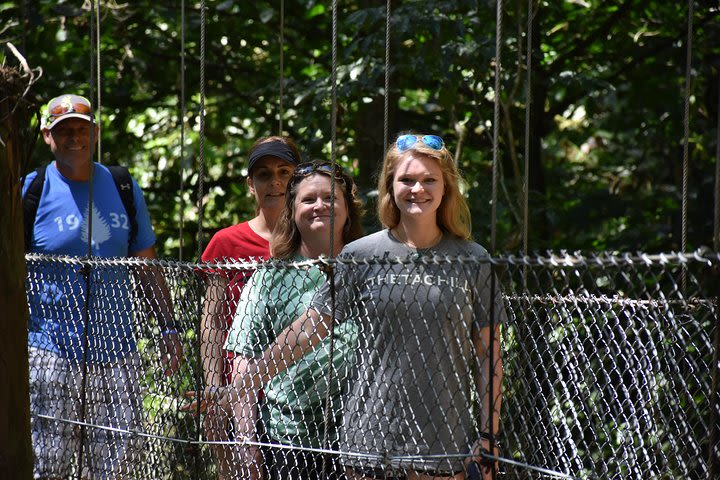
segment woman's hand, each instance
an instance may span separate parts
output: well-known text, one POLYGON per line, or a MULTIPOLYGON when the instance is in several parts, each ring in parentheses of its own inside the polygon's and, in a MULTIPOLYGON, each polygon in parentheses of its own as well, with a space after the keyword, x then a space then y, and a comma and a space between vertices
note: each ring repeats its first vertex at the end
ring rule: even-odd
POLYGON ((218 408, 222 410, 227 414, 231 414, 228 387, 222 387, 210 386, 204 388, 199 394, 195 391, 185 391, 184 398, 192 399, 190 403, 183 405, 179 408, 180 411, 189 412, 194 414, 207 412, 209 408, 213 409, 218 408))
POLYGON ((261 388, 263 383, 262 379, 268 373, 263 360, 250 360, 245 363, 242 368, 237 371, 231 385, 219 387, 211 386, 206 387, 199 393, 191 390, 184 393, 184 397, 191 399, 191 402, 180 407, 180 411, 195 413, 206 413, 209 408, 220 409, 229 416, 233 414, 232 405, 252 392, 256 392, 261 388))

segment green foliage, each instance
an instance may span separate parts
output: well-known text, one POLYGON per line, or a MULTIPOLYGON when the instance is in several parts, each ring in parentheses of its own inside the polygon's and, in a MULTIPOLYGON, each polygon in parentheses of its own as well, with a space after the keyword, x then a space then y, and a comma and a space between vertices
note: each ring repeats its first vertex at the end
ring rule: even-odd
MULTIPOLYGON (((128 164, 145 189, 158 235, 161 256, 178 257, 182 238, 184 259, 197 257, 198 227, 202 223, 204 245, 217 229, 251 217, 254 205, 246 193, 244 162, 248 148, 256 138, 283 130, 298 140, 305 156, 330 158, 333 60, 337 71, 336 158, 356 174, 363 193, 370 193, 384 149, 385 2, 339 2, 337 53, 333 59, 331 3, 312 0, 286 2, 282 27, 278 2, 213 1, 207 5, 205 39, 201 38, 199 4, 188 4, 183 29, 179 2, 100 2, 99 85, 92 40, 96 34, 87 3, 42 1, 0 2, 1 41, 12 41, 44 75, 34 91, 41 100, 65 89, 102 96, 102 162, 128 164), (202 170, 203 216, 198 205, 202 170), (206 107, 201 136, 200 102, 206 107), (183 95, 181 63, 183 53, 185 64, 183 95), (205 62, 199 58, 204 44, 205 62)), ((687 6, 685 2, 591 1, 535 4, 531 87, 533 115, 529 137, 529 249, 639 250, 654 251, 681 248, 683 127, 687 6)), ((489 244, 491 220, 496 12, 494 2, 436 1, 394 2, 390 28, 389 136, 404 130, 431 131, 445 137, 467 176, 476 240, 489 244)), ((524 195, 527 15, 525 2, 506 2, 503 18, 497 242, 496 250, 522 249, 524 195)), ((708 206, 713 200, 720 45, 717 12, 705 1, 695 7, 690 115, 688 247, 712 246, 713 221, 708 206)), ((46 148, 35 151, 35 162, 48 161, 46 148)))
MULTIPOLYGON (((392 2, 389 50, 390 91, 385 92, 385 3, 362 0, 339 2, 337 50, 333 56, 331 2, 314 0, 285 1, 284 25, 280 24, 279 2, 226 0, 207 3, 205 37, 201 37, 200 4, 188 2, 183 27, 179 1, 100 2, 99 57, 94 47, 96 32, 88 2, 0 0, 0 43, 12 42, 24 53, 31 67, 42 67, 44 74, 32 91, 40 104, 62 91, 75 91, 101 100, 102 146, 99 156, 103 163, 128 165, 144 189, 158 237, 159 256, 163 256, 197 259, 199 242, 205 245, 216 230, 252 217, 254 208, 245 186, 245 154, 256 138, 283 130, 297 140, 305 158, 331 158, 334 126, 337 140, 335 158, 355 174, 362 193, 372 205, 375 176, 384 153, 384 100, 388 93, 389 138, 401 131, 433 132, 444 137, 464 173, 476 240, 489 247, 491 233, 496 24, 495 2, 435 0, 392 2), (337 101, 337 124, 331 126, 333 93, 337 101), (331 82, 334 69, 337 74, 335 93, 331 82)), ((684 110, 687 21, 687 2, 613 0, 534 2, 530 81, 526 67, 528 32, 526 2, 504 2, 501 48, 496 250, 515 251, 523 247, 524 181, 528 181, 528 249, 668 251, 680 249, 682 231, 684 110), (526 142, 527 91, 532 113, 526 142)), ((713 2, 695 2, 689 113, 688 249, 712 245, 720 64, 720 22, 713 2)), ((147 409, 178 431, 193 431, 192 418, 173 418, 169 393, 153 390, 147 409)), ((524 335, 561 346, 569 330, 536 333, 534 322, 527 322, 527 333, 510 332, 509 349, 524 335)), ((606 425, 611 443, 623 442, 624 424, 606 425)), ((541 358, 532 358, 508 377, 528 375, 541 358)), ((593 385, 579 385, 590 402, 602 400, 593 385)), ((41 144, 34 151, 34 163, 49 161, 48 150, 41 144)), ((573 319, 582 335, 596 335, 584 319, 573 319)), ((547 423, 568 421, 556 405, 547 423)), ((170 458, 188 456, 180 443, 176 452, 162 452, 170 458)), ((178 392, 192 384, 188 374, 179 379, 178 392)), ((508 382, 506 396, 525 394, 508 382)), ((667 451, 657 438, 645 441, 667 451)), ((541 287, 549 292, 557 277, 541 287)), ((368 229, 378 228, 370 214, 368 229)), ((188 472, 178 471, 175 478, 187 478, 188 472)), ((605 365, 590 366, 601 373, 605 365)))

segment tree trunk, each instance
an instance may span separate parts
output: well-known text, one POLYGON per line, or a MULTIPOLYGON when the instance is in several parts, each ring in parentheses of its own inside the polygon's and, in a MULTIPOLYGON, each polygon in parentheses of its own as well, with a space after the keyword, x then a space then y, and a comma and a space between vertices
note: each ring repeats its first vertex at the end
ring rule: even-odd
POLYGON ((31 127, 31 120, 37 110, 23 95, 32 76, 4 66, 0 66, 0 153, 0 250, 0 308, 4 319, 0 325, 0 415, 0 478, 24 480, 32 478, 33 460, 30 430, 30 420, 27 339, 28 312, 25 288, 25 270, 20 179, 37 137, 38 127, 31 127))

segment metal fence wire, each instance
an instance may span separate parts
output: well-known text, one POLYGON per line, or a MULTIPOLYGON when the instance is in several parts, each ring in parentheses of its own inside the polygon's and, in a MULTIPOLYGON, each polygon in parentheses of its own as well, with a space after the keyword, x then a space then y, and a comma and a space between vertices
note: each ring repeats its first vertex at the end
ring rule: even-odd
POLYGON ((413 471, 450 474, 461 470, 474 441, 485 434, 494 434, 499 460, 498 478, 719 479, 718 304, 720 256, 699 254, 502 256, 489 258, 423 257, 407 260, 380 258, 257 263, 252 261, 205 264, 146 260, 27 256, 32 414, 36 472, 61 468, 65 478, 210 479, 223 472, 230 478, 250 478, 284 464, 293 478, 313 478, 300 472, 301 456, 317 478, 341 478, 348 467, 383 479, 413 471), (221 378, 227 350, 233 352, 236 371, 249 369, 290 323, 312 307, 324 337, 310 352, 288 364, 257 395, 234 388, 227 422, 179 408, 189 403, 184 392, 202 389, 211 377, 221 378), (175 332, 182 341, 184 361, 178 371, 167 375, 166 336, 175 332), (477 334, 499 325, 500 359, 492 354, 493 337, 477 334), (501 408, 499 429, 489 424, 491 408, 501 408), (492 388, 492 372, 502 372, 502 391, 492 388), (217 329, 208 336, 207 324, 217 329))

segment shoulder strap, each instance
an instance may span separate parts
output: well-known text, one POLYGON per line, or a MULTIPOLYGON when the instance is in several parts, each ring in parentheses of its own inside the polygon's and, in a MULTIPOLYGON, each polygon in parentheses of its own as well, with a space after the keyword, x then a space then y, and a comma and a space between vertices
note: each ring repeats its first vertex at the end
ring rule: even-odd
POLYGON ((31 182, 25 192, 23 199, 24 225, 24 236, 25 252, 29 251, 31 243, 34 224, 44 184, 47 165, 43 165, 35 170, 37 175, 31 182))
MULTIPOLYGON (((45 179, 47 164, 36 169, 37 174, 28 187, 23 197, 24 229, 25 250, 28 251, 31 243, 33 229, 35 220, 37 213, 45 179)), ((136 213, 132 180, 127 168, 120 166, 108 166, 114 181, 124 207, 129 218, 130 226, 128 245, 133 244, 137 236, 138 226, 136 218, 136 213)))
POLYGON ((134 195, 132 179, 130 174, 127 168, 122 166, 107 166, 112 176, 124 207, 129 218, 130 226, 130 230, 128 240, 128 246, 132 245, 135 241, 138 233, 138 225, 136 217, 136 210, 134 200, 134 195))

